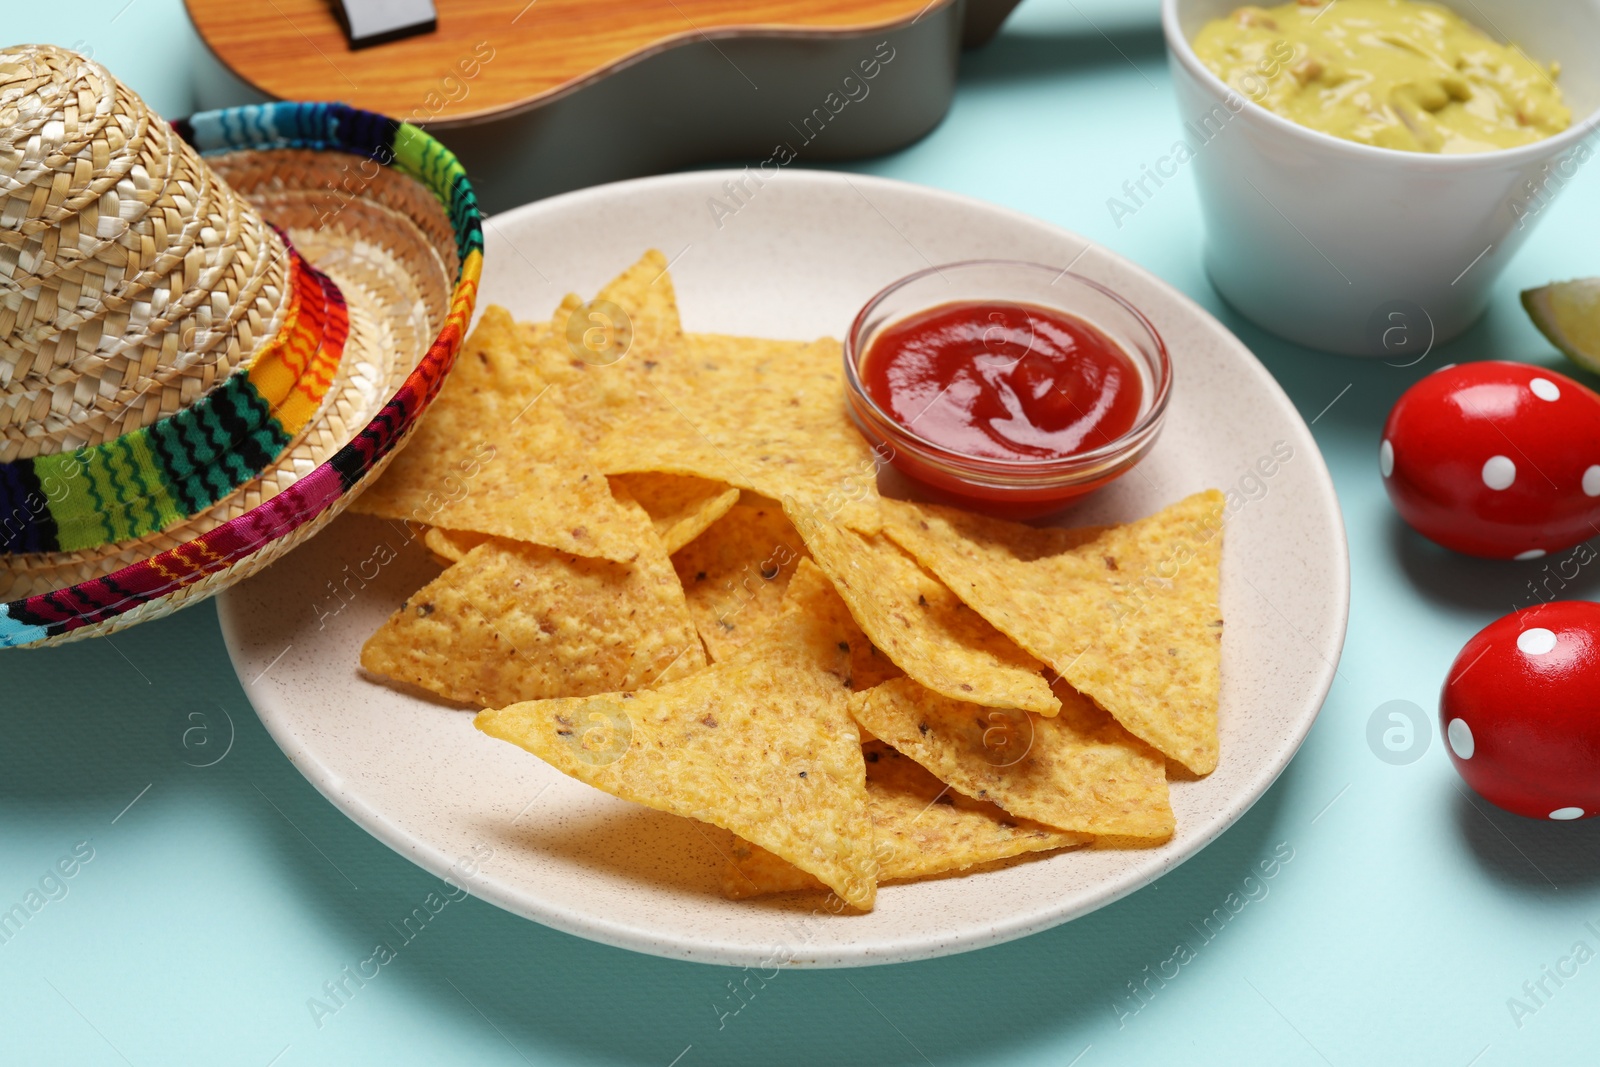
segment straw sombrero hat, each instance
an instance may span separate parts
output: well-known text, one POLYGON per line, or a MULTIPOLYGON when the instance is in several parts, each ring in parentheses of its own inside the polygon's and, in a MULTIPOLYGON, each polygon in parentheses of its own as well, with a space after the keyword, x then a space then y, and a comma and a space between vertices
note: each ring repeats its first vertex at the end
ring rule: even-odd
POLYGON ((470 187, 454 156, 416 127, 341 105, 284 103, 203 113, 169 125, 97 62, 52 45, 0 48, 0 647, 36 645, 113 632, 210 595, 272 561, 327 523, 383 467, 435 393, 455 357, 472 311, 482 257, 480 219, 470 187))

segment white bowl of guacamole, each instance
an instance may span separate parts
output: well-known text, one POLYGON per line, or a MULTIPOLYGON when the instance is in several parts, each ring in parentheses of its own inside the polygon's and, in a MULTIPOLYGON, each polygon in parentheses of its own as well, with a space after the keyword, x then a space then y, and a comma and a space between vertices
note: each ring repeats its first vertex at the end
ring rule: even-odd
POLYGON ((1231 0, 1163 0, 1163 19, 1183 131, 1157 170, 1193 167, 1207 222, 1206 266, 1220 294, 1258 324, 1293 341, 1323 350, 1406 361, 1462 332, 1482 313, 1493 280, 1560 189, 1597 154, 1588 140, 1600 118, 1600 0, 1460 0, 1456 6, 1405 0, 1327 0, 1255 6, 1231 0))

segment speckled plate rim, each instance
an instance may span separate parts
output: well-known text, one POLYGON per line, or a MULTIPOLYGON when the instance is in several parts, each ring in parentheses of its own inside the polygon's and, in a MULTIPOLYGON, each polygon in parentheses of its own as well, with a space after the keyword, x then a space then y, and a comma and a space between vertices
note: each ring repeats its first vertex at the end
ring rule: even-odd
MULTIPOLYGON (((1225 351, 1231 371, 1243 373, 1260 394, 1252 400, 1295 435, 1291 443, 1305 459, 1300 484, 1309 507, 1302 524, 1325 541, 1328 585, 1338 594, 1322 605, 1322 645, 1313 649, 1316 660, 1294 707, 1283 710, 1284 730, 1220 810, 1180 830, 1182 836, 1158 848, 1117 854, 1131 857, 1114 876, 1048 905, 995 914, 992 919, 914 936, 821 945, 784 957, 791 966, 850 967, 912 961, 973 950, 1032 934, 1087 914, 1151 883, 1213 842, 1259 799, 1289 764, 1312 726, 1335 676, 1349 613, 1349 558, 1342 516, 1329 471, 1305 423, 1285 393, 1252 353, 1204 309, 1164 282, 1114 253, 1041 220, 973 199, 889 179, 794 170, 781 176, 786 188, 798 196, 816 196, 822 209, 841 196, 858 195, 880 215, 884 210, 950 213, 952 217, 984 217, 1017 230, 1032 230, 1145 291, 1143 307, 1165 321, 1183 320, 1225 351)), ((320 792, 368 832, 432 874, 455 881, 492 904, 555 929, 609 945, 665 957, 734 966, 770 965, 774 943, 645 926, 539 897, 483 871, 463 877, 462 857, 402 825, 348 784, 317 746, 295 729, 296 710, 278 687, 253 677, 267 657, 247 642, 244 594, 237 589, 219 598, 218 609, 225 643, 244 690, 274 740, 320 792)), ((491 256, 497 239, 509 242, 524 223, 560 220, 581 237, 585 220, 655 196, 717 195, 740 171, 693 172, 602 185, 534 203, 488 220, 491 256)), ((484 301, 496 300, 495 258, 484 278, 484 301)), ((941 882, 887 887, 886 894, 941 882)), ((529 307, 513 307, 520 316, 539 314, 529 307)), ((1237 421, 1250 413, 1241 408, 1231 413, 1237 421)), ((1187 783, 1174 783, 1175 796, 1187 783)), ((799 913, 776 912, 779 919, 799 913)))

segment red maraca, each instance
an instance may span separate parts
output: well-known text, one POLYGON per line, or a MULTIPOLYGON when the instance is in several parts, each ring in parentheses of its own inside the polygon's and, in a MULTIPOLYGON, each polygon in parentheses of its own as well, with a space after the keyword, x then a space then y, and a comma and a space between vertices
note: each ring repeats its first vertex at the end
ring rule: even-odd
POLYGON ((1522 609, 1493 622, 1472 638, 1458 655, 1441 693, 1440 720, 1453 763, 1466 782, 1485 799, 1513 813, 1540 819, 1569 820, 1600 815, 1600 604, 1583 601, 1560 601, 1522 609))
POLYGON ((1576 381, 1554 371, 1507 361, 1481 361, 1442 368, 1417 382, 1403 394, 1390 413, 1380 446, 1380 468, 1386 489, 1405 522, 1431 540, 1462 553, 1493 558, 1534 559, 1600 534, 1600 396, 1576 381))

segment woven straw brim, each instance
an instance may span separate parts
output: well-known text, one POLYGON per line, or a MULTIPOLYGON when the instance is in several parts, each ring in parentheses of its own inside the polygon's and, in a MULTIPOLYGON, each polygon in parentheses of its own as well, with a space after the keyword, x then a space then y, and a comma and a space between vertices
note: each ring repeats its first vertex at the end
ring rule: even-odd
MULTIPOLYGON (((224 180, 261 211, 263 218, 283 229, 308 261, 335 280, 349 304, 351 329, 339 373, 306 433, 263 476, 183 523, 141 539, 93 550, 0 557, 0 602, 36 596, 107 575, 185 543, 261 506, 321 466, 371 422, 426 354, 445 323, 458 270, 455 229, 437 198, 424 185, 396 170, 368 165, 351 181, 357 157, 339 153, 286 149, 236 152, 207 158, 224 180)), ((315 518, 244 559, 117 616, 49 639, 51 643, 110 633, 165 614, 251 574, 320 529, 351 497, 345 494, 315 518)))

